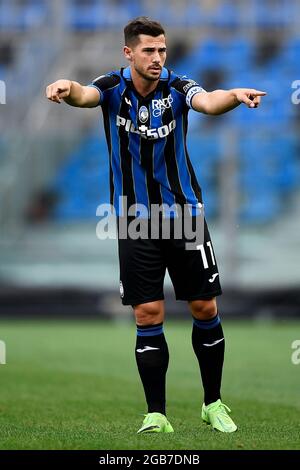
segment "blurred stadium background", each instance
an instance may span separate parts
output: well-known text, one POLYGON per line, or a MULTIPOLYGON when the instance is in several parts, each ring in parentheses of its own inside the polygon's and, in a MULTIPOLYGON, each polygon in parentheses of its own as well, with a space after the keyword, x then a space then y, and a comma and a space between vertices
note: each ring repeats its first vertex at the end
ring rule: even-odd
MULTIPOLYGON (((118 262, 116 240, 99 241, 96 236, 96 208, 100 203, 108 201, 108 163, 100 110, 85 110, 53 105, 44 98, 45 86, 59 78, 70 78, 86 84, 99 75, 125 64, 122 54, 124 24, 132 17, 143 14, 156 18, 165 25, 168 33, 168 67, 199 81, 207 90, 248 86, 267 91, 262 107, 254 111, 242 107, 222 117, 209 117, 190 112, 189 151, 203 191, 207 218, 210 224, 225 293, 220 302, 222 312, 229 316, 299 316, 300 287, 300 178, 299 137, 300 107, 292 103, 293 81, 300 78, 300 2, 296 0, 176 0, 166 3, 155 0, 0 0, 0 80, 6 84, 6 104, 0 104, 0 222, 0 313, 5 316, 20 315, 81 316, 125 315, 131 311, 121 307, 118 290, 118 262)), ((166 290, 170 308, 176 314, 186 314, 183 304, 175 304, 167 278, 166 290)))

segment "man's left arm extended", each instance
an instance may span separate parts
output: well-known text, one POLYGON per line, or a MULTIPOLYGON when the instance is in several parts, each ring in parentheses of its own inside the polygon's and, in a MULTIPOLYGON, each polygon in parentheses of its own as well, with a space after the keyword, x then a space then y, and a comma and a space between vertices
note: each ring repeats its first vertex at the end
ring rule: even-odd
POLYGON ((192 108, 196 111, 212 115, 217 115, 225 113, 235 108, 243 103, 250 108, 255 108, 259 106, 261 99, 261 97, 266 95, 266 92, 248 88, 235 88, 237 89, 225 90, 217 90, 210 92, 205 92, 197 93, 192 99, 192 108))

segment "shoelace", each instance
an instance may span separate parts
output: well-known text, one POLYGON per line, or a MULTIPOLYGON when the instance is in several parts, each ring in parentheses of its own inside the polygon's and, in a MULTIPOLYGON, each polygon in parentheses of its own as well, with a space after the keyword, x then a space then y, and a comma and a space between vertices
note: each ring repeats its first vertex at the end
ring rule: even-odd
POLYGON ((220 407, 224 408, 225 413, 227 410, 230 414, 231 410, 228 406, 223 403, 221 403, 220 407))
POLYGON ((228 406, 223 403, 220 403, 216 408, 211 410, 212 411, 217 411, 219 408, 221 411, 221 413, 227 415, 227 410, 230 414, 231 410, 228 406))
POLYGON ((231 409, 226 405, 222 403, 221 405, 220 403, 220 406, 221 412, 220 412, 223 417, 226 418, 231 419, 228 414, 229 413, 231 412, 231 409))

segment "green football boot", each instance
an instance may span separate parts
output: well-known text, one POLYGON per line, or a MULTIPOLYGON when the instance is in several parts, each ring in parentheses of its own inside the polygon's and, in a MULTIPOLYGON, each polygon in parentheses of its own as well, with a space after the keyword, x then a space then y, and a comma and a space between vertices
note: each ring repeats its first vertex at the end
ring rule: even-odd
POLYGON ((237 427, 233 421, 230 417, 227 412, 231 412, 228 406, 222 403, 220 399, 206 406, 203 404, 202 408, 202 412, 201 416, 203 421, 211 425, 213 429, 226 433, 231 433, 236 431, 237 427))
POLYGON ((152 412, 145 415, 142 426, 138 431, 137 433, 139 434, 144 433, 170 433, 174 432, 173 428, 167 419, 166 416, 160 413, 156 412, 152 412))

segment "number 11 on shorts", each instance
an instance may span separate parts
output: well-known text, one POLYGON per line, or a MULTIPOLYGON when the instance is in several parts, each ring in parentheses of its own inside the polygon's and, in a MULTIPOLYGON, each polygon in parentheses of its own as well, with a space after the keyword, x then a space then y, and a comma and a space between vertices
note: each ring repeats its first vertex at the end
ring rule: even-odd
MULTIPOLYGON (((200 250, 204 267, 206 269, 210 268, 209 267, 207 257, 205 251, 204 245, 202 243, 201 245, 197 245, 197 250, 200 250)), ((214 266, 215 264, 215 260, 212 248, 211 241, 209 241, 205 244, 209 247, 212 263, 214 266)))

